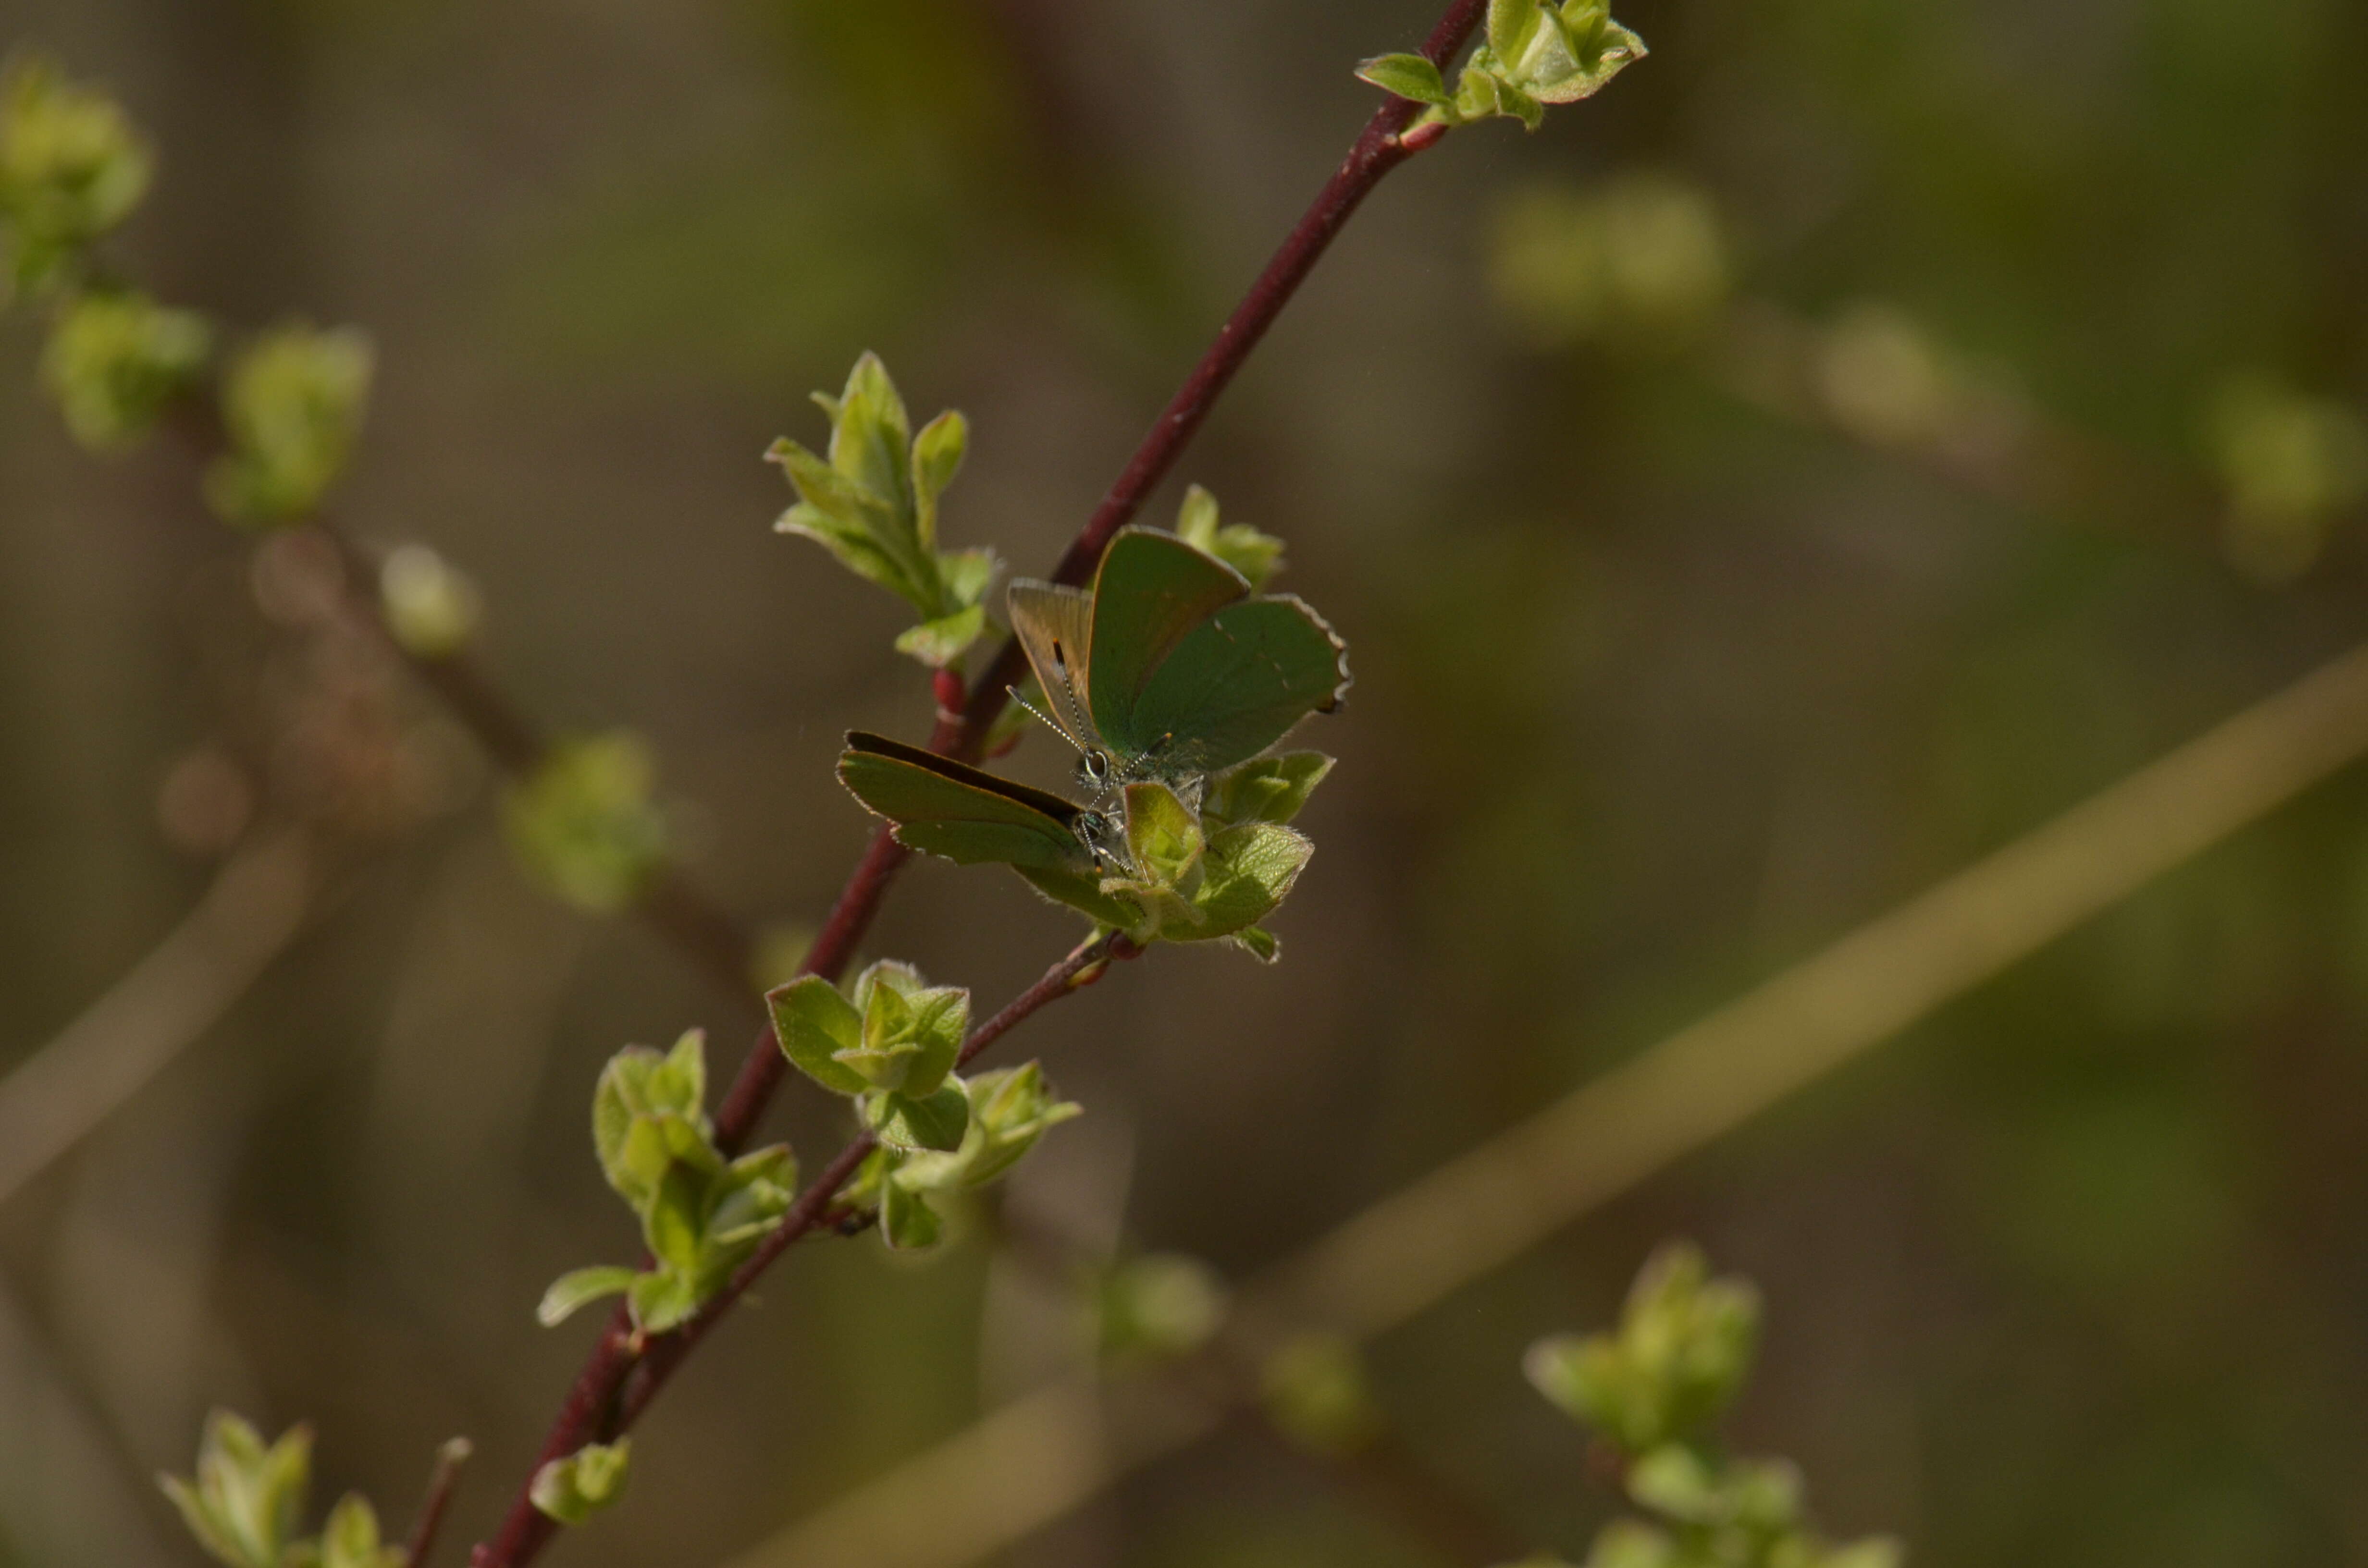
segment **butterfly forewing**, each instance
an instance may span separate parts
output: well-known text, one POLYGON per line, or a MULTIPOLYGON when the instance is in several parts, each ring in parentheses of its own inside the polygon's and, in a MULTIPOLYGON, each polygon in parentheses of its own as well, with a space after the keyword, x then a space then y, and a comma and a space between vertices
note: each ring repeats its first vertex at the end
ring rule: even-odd
POLYGON ((1081 750, 1101 744, 1094 731, 1089 704, 1089 674, 1093 597, 1078 589, 1030 580, 1013 581, 1006 594, 1011 623, 1044 692, 1051 717, 1081 750))
POLYGON ((906 846, 963 863, 999 862, 1040 870, 1092 870, 1095 854, 1077 832, 1082 809, 1058 797, 873 733, 852 732, 837 766, 841 781, 865 806, 894 824, 896 839, 906 846))
POLYGON ((1325 621, 1295 597, 1274 597, 1227 606, 1186 634, 1150 676, 1132 712, 1132 722, 1153 739, 1152 763, 1179 772, 1216 772, 1250 759, 1278 742, 1312 711, 1332 708, 1348 686, 1344 644, 1325 621))
POLYGON ((1145 688, 1175 649, 1220 609, 1249 596, 1248 583, 1231 568, 1173 536, 1155 530, 1132 528, 1121 530, 1102 559, 1092 599, 1090 676, 1085 693, 1090 716, 1104 743, 1127 765, 1152 753, 1169 732, 1144 722, 1138 710, 1145 688))

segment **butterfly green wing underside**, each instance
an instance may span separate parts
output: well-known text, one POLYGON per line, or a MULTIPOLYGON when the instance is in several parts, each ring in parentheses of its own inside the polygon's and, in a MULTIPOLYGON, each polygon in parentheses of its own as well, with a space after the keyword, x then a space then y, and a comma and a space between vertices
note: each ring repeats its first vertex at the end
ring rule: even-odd
POLYGON ((1065 800, 888 738, 863 732, 850 732, 837 769, 843 784, 869 809, 894 823, 895 839, 908 847, 963 863, 1002 862, 1025 869, 1092 873, 1095 858, 1076 830, 1084 811, 1065 800))
POLYGON ((1094 728, 1089 703, 1089 672, 1093 597, 1076 588, 1030 580, 1016 580, 1007 589, 1007 604, 1012 626, 1042 686, 1052 718, 1081 750, 1103 744, 1094 728))
POLYGON ((1165 729, 1147 729, 1137 721, 1137 710, 1146 687, 1175 651, 1220 610, 1249 596, 1247 581, 1228 566, 1168 533, 1130 527, 1120 531, 1102 558, 1094 587, 1087 697, 1090 714, 1103 742, 1127 760, 1144 757, 1170 737, 1165 729))
POLYGON ((1156 755, 1158 765, 1182 771, 1216 772, 1246 761, 1276 744, 1311 711, 1332 709, 1349 684, 1345 645, 1324 620, 1295 597, 1258 597, 1226 607, 1185 634, 1150 674, 1122 722, 1127 737, 1148 738, 1147 746, 1173 735, 1174 739, 1156 755))

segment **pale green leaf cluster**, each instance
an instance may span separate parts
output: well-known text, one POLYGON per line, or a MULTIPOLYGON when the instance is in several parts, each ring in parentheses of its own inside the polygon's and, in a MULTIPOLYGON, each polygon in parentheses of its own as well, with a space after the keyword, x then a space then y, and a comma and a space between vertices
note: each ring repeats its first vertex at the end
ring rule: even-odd
POLYGON ((942 1236, 942 1217, 931 1199, 986 1185, 1007 1173, 1050 1128, 1080 1114, 1080 1107, 1058 1100, 1035 1064, 962 1077, 953 1072, 968 1030, 971 996, 962 988, 930 986, 913 966, 883 960, 859 975, 850 998, 820 976, 806 975, 767 994, 777 1038, 789 1061, 823 1088, 853 1100, 858 1115, 880 1143, 842 1197, 848 1205, 877 1213, 882 1236, 895 1249, 927 1247, 942 1236))
POLYGON ((433 550, 414 542, 390 551, 380 569, 381 609, 388 632, 404 651, 423 658, 446 658, 462 650, 472 638, 483 614, 483 598, 473 581, 433 550))
POLYGON ((299 1534, 310 1488, 312 1434, 301 1424, 268 1445, 252 1425, 233 1413, 217 1410, 207 1418, 193 1478, 160 1476, 160 1483, 201 1548, 228 1568, 404 1568, 404 1552, 381 1540, 378 1517, 370 1504, 358 1494, 348 1494, 335 1506, 317 1537, 299 1534))
POLYGON ((1216 1335, 1227 1309, 1227 1293, 1221 1278, 1207 1263, 1187 1255, 1154 1253, 1121 1259, 1102 1271, 1095 1280, 1091 1299, 1099 1343, 1103 1356, 1118 1361, 1172 1358, 1199 1349, 1216 1335))
POLYGON ((165 405, 196 379, 211 350, 212 332, 203 315, 164 306, 142 293, 85 292, 67 299, 53 323, 40 368, 43 385, 58 406, 70 433, 85 448, 105 452, 123 449, 145 435, 165 405))
POLYGON ((1288 1438, 1315 1453, 1345 1457, 1368 1448, 1382 1437, 1387 1426, 1361 1354, 1350 1341, 1337 1335, 1312 1333, 1290 1342, 1268 1359, 1261 1371, 1262 1405, 1270 1423, 1288 1438))
POLYGON ((1190 486, 1179 508, 1175 531, 1179 539, 1230 566, 1247 579, 1252 592, 1261 592, 1268 582, 1284 567, 1284 540, 1244 523, 1222 524, 1219 505, 1213 494, 1197 483, 1190 486))
POLYGON ((646 743, 628 732, 613 733, 559 743, 529 778, 511 787, 504 801, 505 824, 511 845, 523 862, 561 898, 593 913, 613 913, 631 905, 663 861, 667 838, 666 818, 655 800, 655 765, 646 743))
POLYGON ((1713 1277, 1700 1251, 1681 1244, 1662 1248, 1641 1271, 1612 1334, 1544 1339, 1531 1347, 1523 1365, 1531 1381, 1559 1408, 1594 1428, 1623 1459, 1626 1494, 1651 1519, 1619 1521, 1602 1531, 1585 1568, 1895 1568, 1901 1559, 1896 1543, 1876 1539, 1839 1548, 1823 1540, 1806 1525, 1801 1477, 1790 1463, 1731 1459, 1715 1449, 1708 1430, 1737 1396, 1750 1370, 1759 1334, 1759 1297, 1747 1280, 1713 1277))
POLYGON ((571 1454, 547 1462, 538 1470, 529 1485, 529 1499, 541 1513, 562 1524, 575 1527, 618 1499, 627 1482, 630 1466, 630 1438, 620 1437, 613 1444, 589 1444, 571 1454))
POLYGON ((1165 783, 1139 782, 1124 790, 1124 862, 1100 875, 1060 868, 1015 867, 1039 891, 1142 944, 1228 939, 1265 962, 1279 955, 1280 941, 1259 925, 1286 897, 1313 854, 1313 843, 1288 824, 1329 770, 1332 758, 1304 751, 1253 760, 1207 781, 1197 812, 1165 783))
POLYGON ((2275 583, 2295 577, 2317 558, 2335 515, 2368 498, 2368 420, 2345 402, 2305 394, 2274 379, 2256 374, 2231 379, 2212 401, 2205 426, 2209 452, 2228 499, 2224 541, 2231 560, 2254 576, 2275 583))
POLYGON ((228 369, 222 393, 222 412, 229 449, 204 477, 209 504, 225 520, 251 527, 272 527, 297 521, 314 510, 345 469, 362 425, 373 371, 374 354, 366 335, 353 328, 324 330, 292 323, 267 333, 246 347, 228 369))
POLYGON ((777 521, 777 531, 803 535, 825 546, 845 567, 905 599, 922 619, 896 640, 897 650, 933 668, 959 668, 962 655, 990 627, 985 600, 997 562, 986 550, 940 551, 937 546, 939 502, 963 461, 969 434, 961 413, 944 411, 916 434, 901 397, 879 358, 867 352, 857 361, 839 397, 814 394, 833 426, 826 456, 819 456, 788 437, 778 439, 767 456, 783 468, 800 500, 777 521))
POLYGON ((1545 185, 1519 192, 1499 208, 1489 258, 1490 283, 1497 306, 1525 337, 1545 348, 1599 340, 1625 348, 1668 352, 1690 345, 1725 305, 1732 284, 1732 269, 1716 208, 1702 189, 1667 175, 1641 174, 1620 177, 1588 192, 1545 185))
POLYGON ((1611 18, 1608 0, 1490 0, 1484 41, 1468 59, 1452 92, 1437 64, 1419 54, 1389 54, 1361 62, 1356 74, 1395 96, 1428 106, 1417 123, 1455 126, 1497 116, 1518 119, 1531 131, 1542 126, 1547 106, 1578 101, 1595 94, 1620 71, 1647 52, 1641 38, 1611 18))
POLYGON ((668 1052, 630 1046, 609 1062, 596 1087, 592 1121, 595 1146, 605 1177, 637 1216, 652 1261, 642 1270, 609 1265, 575 1270, 552 1282, 537 1311, 541 1323, 554 1325, 590 1301, 622 1292, 638 1331, 655 1335, 680 1325, 717 1293, 784 1216, 796 1197, 797 1164, 787 1145, 775 1145, 727 1160, 719 1150, 704 1108, 706 1080, 703 1033, 687 1031, 668 1052))
POLYGON ((1560 1336, 1541 1341, 1530 1350, 1524 1368, 1532 1384, 1567 1414, 1593 1427, 1623 1451, 1640 1454, 1707 1426, 1717 1418, 1744 1385, 1756 1350, 1759 1312, 1758 1294, 1747 1280, 1712 1278, 1701 1252, 1679 1243, 1661 1249, 1648 1261, 1630 1292, 1616 1332, 1588 1336, 1560 1336))
POLYGON ((70 81, 53 62, 29 54, 14 61, 0 76, 0 248, 5 248, 5 267, 0 267, 0 302, 17 290, 40 290, 70 276, 80 249, 114 228, 134 209, 147 188, 153 168, 150 151, 120 106, 104 95, 70 81))

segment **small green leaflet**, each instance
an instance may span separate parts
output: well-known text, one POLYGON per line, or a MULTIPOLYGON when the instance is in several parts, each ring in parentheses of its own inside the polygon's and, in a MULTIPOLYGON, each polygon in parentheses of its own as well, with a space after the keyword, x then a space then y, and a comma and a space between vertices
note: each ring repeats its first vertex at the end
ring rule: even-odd
POLYGON ((1144 779, 1170 783, 1194 795, 1202 778, 1247 760, 1275 744, 1310 712, 1334 710, 1350 685, 1344 642, 1315 611, 1295 597, 1254 595, 1240 573, 1169 533, 1135 526, 1121 530, 1102 558, 1092 592, 1030 580, 1014 581, 1007 595, 1011 621, 1045 692, 1050 720, 1080 749, 1080 779, 1099 792, 1144 779))

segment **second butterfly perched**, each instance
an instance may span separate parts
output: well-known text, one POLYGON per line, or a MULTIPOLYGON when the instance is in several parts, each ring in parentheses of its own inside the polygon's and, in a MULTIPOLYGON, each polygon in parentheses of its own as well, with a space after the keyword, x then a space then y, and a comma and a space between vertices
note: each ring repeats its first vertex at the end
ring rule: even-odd
POLYGON ((1078 778, 1099 797, 1132 783, 1159 781, 1194 802, 1207 777, 1247 761, 1274 745, 1311 712, 1335 710, 1350 686, 1345 643, 1326 621, 1297 597, 1257 595, 1240 572, 1172 534, 1142 527, 1121 529, 1103 556, 1091 591, 1022 578, 1007 591, 1010 619, 1046 698, 1045 718, 1079 751, 1078 778))

